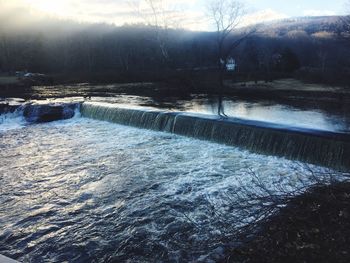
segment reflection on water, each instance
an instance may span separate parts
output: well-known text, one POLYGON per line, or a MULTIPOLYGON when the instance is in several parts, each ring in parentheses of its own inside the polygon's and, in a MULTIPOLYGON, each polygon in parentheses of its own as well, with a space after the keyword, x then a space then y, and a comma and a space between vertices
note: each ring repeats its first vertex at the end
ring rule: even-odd
MULTIPOLYGON (((339 114, 326 112, 319 109, 302 109, 295 107, 263 101, 261 102, 248 102, 240 100, 226 99, 223 102, 225 114, 230 117, 261 121, 274 123, 297 127, 342 132, 350 132, 350 115, 339 114)), ((165 98, 158 100, 154 98, 122 95, 108 98, 100 97, 93 97, 92 101, 115 103, 122 107, 130 107, 141 106, 150 107, 167 110, 192 112, 197 113, 212 114, 216 115, 218 106, 216 98, 197 97, 187 100, 183 100, 175 98, 165 98)))
MULTIPOLYGON (((300 164, 278 158, 251 154, 236 148, 199 141, 170 134, 155 132, 81 118, 75 118, 70 120, 30 125, 0 134, 0 253, 27 262, 128 262, 196 262, 200 259, 208 263, 225 257, 225 246, 222 225, 212 220, 209 200, 216 202, 233 192, 242 194, 242 186, 255 190, 253 182, 257 180, 273 193, 278 193, 282 184, 284 191, 294 192, 305 180, 308 185, 314 174, 300 164)), ((221 202, 215 207, 228 214, 230 209, 221 202)), ((227 221, 228 225, 247 222, 247 217, 235 222, 227 221)), ((311 167, 314 172, 322 168, 311 167)))
MULTIPOLYGON (((298 127, 334 131, 345 131, 350 130, 349 123, 344 123, 342 117, 331 115, 326 114, 326 113, 314 110, 301 110, 283 105, 272 105, 260 103, 235 102, 231 101, 224 101, 225 114, 231 117, 269 122, 298 127)), ((197 105, 188 111, 215 113, 215 106, 205 104, 199 106, 197 105)))
MULTIPOLYGON (((260 121, 273 123, 302 128, 306 128, 330 131, 350 133, 350 105, 341 104, 336 110, 324 109, 321 107, 317 108, 313 105, 292 106, 268 101, 247 101, 231 98, 226 98, 222 101, 225 113, 228 117, 260 121)), ((122 95, 113 95, 109 97, 70 97, 54 99, 40 100, 32 100, 36 103, 65 102, 82 102, 85 100, 99 102, 116 103, 120 107, 133 108, 137 107, 158 109, 165 110, 190 112, 217 115, 218 107, 218 102, 217 98, 203 95, 194 95, 191 97, 182 98, 176 97, 155 97, 122 95)), ((4 123, 6 115, 0 118, 0 123, 4 123)), ((20 103, 24 101, 12 100, 11 103, 20 103)))

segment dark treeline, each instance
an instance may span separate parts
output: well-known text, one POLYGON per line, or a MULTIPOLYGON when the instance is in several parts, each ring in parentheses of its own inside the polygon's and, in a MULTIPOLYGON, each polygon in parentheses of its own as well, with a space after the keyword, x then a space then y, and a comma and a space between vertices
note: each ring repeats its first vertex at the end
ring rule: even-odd
MULTIPOLYGON (((172 76, 187 79, 194 75, 213 70, 217 65, 215 32, 194 32, 178 29, 160 30, 154 27, 142 25, 137 25, 117 27, 103 24, 87 25, 70 22, 62 22, 63 26, 48 26, 42 29, 38 28, 18 30, 12 30, 0 29, 0 72, 10 72, 23 71, 44 73, 54 76, 58 80, 60 75, 68 81, 124 82, 131 81, 151 81, 168 79, 172 76), (168 54, 164 57, 164 48, 168 54)), ((315 81, 323 83, 346 85, 350 75, 350 41, 346 32, 343 20, 338 17, 307 18, 291 19, 257 26, 256 32, 239 45, 232 53, 232 57, 236 60, 237 69, 232 76, 241 81, 254 80, 263 80, 267 81, 283 77, 294 77, 309 81, 315 81)), ((232 41, 240 37, 241 32, 235 32, 231 37, 232 41)))

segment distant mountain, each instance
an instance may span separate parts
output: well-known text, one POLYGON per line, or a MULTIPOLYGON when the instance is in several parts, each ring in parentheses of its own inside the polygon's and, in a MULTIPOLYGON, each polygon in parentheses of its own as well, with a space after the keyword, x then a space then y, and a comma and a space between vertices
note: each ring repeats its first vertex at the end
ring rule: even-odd
POLYGON ((341 28, 342 21, 341 16, 322 16, 318 17, 302 17, 290 18, 263 23, 248 27, 243 30, 250 29, 254 27, 258 29, 258 34, 275 37, 277 36, 280 37, 287 36, 288 34, 300 32, 298 33, 300 34, 304 32, 305 34, 310 35, 316 34, 322 32, 327 32, 333 34, 337 34, 341 33, 342 27, 341 28))

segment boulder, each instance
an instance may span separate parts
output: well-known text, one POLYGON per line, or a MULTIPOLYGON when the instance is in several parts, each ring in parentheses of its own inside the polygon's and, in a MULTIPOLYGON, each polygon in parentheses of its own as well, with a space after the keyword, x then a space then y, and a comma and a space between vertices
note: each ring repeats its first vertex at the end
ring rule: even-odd
POLYGON ((12 105, 5 103, 0 103, 0 114, 12 113, 16 111, 15 110, 19 108, 19 105, 12 105))
POLYGON ((61 104, 57 105, 57 104, 36 105, 34 104, 25 106, 23 113, 24 116, 27 122, 49 122, 59 120, 72 118, 74 115, 75 110, 76 106, 75 104, 61 104))

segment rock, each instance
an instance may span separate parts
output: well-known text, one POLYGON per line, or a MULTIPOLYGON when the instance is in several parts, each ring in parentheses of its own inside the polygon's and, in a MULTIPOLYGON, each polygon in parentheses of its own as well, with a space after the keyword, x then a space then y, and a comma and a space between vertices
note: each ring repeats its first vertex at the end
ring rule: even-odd
POLYGON ((37 105, 33 104, 35 105, 29 105, 25 106, 23 114, 27 122, 49 122, 59 120, 72 118, 74 116, 74 112, 76 107, 76 104, 53 104, 37 105))
POLYGON ((0 114, 2 114, 6 113, 6 110, 8 105, 4 103, 3 105, 1 102, 0 107, 0 114))
POLYGON ((19 105, 12 105, 5 103, 0 103, 0 114, 12 113, 17 109, 19 108, 19 105))

